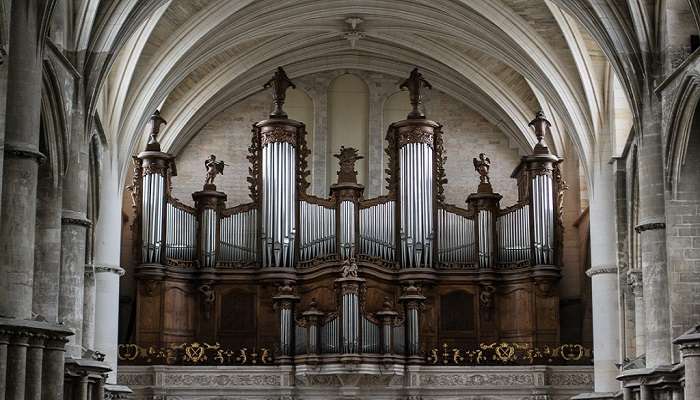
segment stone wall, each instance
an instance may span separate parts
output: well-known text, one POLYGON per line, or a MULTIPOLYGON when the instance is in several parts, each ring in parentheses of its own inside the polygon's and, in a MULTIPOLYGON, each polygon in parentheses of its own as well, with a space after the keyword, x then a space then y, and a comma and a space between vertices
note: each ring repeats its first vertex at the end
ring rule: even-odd
MULTIPOLYGON (((483 152, 492 160, 491 179, 495 190, 504 196, 503 205, 513 204, 517 199, 517 188, 514 180, 510 179, 510 174, 519 161, 518 151, 510 146, 508 139, 500 130, 477 113, 448 95, 435 90, 426 96, 426 115, 443 124, 448 158, 446 168, 449 182, 446 191, 446 201, 463 206, 468 194, 475 191, 478 184, 477 174, 473 171, 472 158, 483 152)), ((191 193, 201 189, 205 177, 203 162, 211 154, 216 154, 218 158, 230 164, 216 181, 218 189, 228 194, 228 206, 250 201, 246 181, 248 162, 246 158, 250 141, 250 128, 253 123, 266 117, 269 107, 269 92, 260 92, 230 107, 211 120, 177 155, 178 176, 173 179, 173 190, 175 197, 186 203, 192 203, 191 193)), ((387 98, 397 92, 400 78, 354 70, 350 73, 356 74, 366 82, 370 91, 369 128, 369 145, 367 157, 372 188, 368 187, 368 193, 376 195, 383 182, 384 158, 383 151, 377 151, 373 143, 384 143, 383 137, 391 121, 385 120, 386 111, 374 109, 379 105, 383 106, 387 98)), ((317 187, 328 179, 315 179, 316 175, 322 176, 326 165, 337 161, 328 155, 338 149, 326 149, 328 118, 327 97, 325 91, 333 79, 345 71, 333 71, 306 76, 295 80, 300 88, 312 97, 316 114, 313 121, 301 121, 316 127, 313 139, 312 179, 315 183, 315 194, 325 196, 328 192, 327 187, 317 187)))

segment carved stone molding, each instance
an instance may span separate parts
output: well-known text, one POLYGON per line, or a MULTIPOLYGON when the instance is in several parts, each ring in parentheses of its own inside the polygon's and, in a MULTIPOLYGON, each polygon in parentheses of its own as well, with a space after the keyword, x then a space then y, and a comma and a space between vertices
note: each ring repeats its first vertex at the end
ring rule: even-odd
POLYGON ((93 266, 95 273, 103 273, 108 272, 116 274, 120 276, 124 276, 125 270, 119 266, 115 265, 99 264, 93 264, 93 266))
POLYGON ((85 218, 63 217, 62 216, 61 221, 62 225, 75 225, 82 226, 88 228, 92 226, 92 222, 89 219, 85 218))
POLYGON ((595 275, 602 274, 616 274, 618 270, 617 266, 615 265, 604 265, 600 266, 594 266, 589 269, 586 273, 587 276, 592 277, 595 275))
POLYGON ((29 147, 12 145, 13 144, 6 143, 4 146, 4 153, 6 157, 11 158, 27 158, 36 160, 38 163, 42 163, 46 160, 46 156, 42 153, 35 149, 29 147))
POLYGON ((664 229, 666 227, 664 222, 650 222, 652 223, 648 223, 640 224, 638 225, 634 228, 637 233, 641 233, 645 231, 651 230, 655 230, 664 229))
POLYGON ((442 387, 457 386, 527 386, 534 385, 534 378, 532 374, 526 373, 513 373, 509 374, 503 373, 485 373, 481 374, 473 373, 466 373, 462 374, 424 374, 420 376, 420 386, 438 386, 442 387))
POLYGON ((169 387, 228 387, 251 386, 281 386, 281 378, 279 375, 259 374, 212 373, 168 373, 163 376, 163 383, 169 387))

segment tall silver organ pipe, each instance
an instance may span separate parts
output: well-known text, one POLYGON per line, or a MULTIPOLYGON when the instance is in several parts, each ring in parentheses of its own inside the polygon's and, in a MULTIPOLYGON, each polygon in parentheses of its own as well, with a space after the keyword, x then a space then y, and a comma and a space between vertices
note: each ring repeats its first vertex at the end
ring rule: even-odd
POLYGON ((223 215, 220 220, 220 240, 219 257, 221 261, 230 262, 254 262, 257 257, 257 239, 256 235, 257 219, 258 210, 255 207, 250 209, 236 212, 227 215, 223 215))
POLYGON ((282 355, 292 355, 292 344, 293 336, 292 329, 294 329, 295 324, 293 320, 293 313, 291 307, 283 306, 280 311, 280 351, 282 355))
POLYGON ((405 321, 401 321, 401 322, 391 327, 392 333, 392 348, 393 353, 398 354, 403 354, 406 352, 405 339, 405 332, 406 330, 405 325, 405 321))
POLYGON ((482 209, 477 212, 478 230, 479 238, 478 242, 479 252, 479 266, 483 268, 492 267, 493 241, 493 213, 487 209, 482 209))
POLYGON ((197 220, 194 212, 183 208, 182 206, 175 205, 172 201, 168 201, 166 208, 166 257, 171 259, 182 260, 193 260, 195 256, 197 225, 197 220))
POLYGON ((371 320, 364 314, 361 319, 362 329, 362 347, 361 352, 366 353, 380 353, 380 324, 371 320))
POLYGON ((299 203, 300 227, 299 231, 300 261, 306 261, 336 253, 336 209, 327 207, 302 200, 299 203))
POLYGON ((142 207, 141 211, 142 217, 142 261, 145 263, 161 263, 161 252, 163 245, 163 220, 165 212, 166 189, 165 185, 166 181, 165 176, 157 172, 144 173, 142 180, 142 207))
MULTIPOLYGON (((297 322, 295 325, 295 333, 294 337, 295 345, 295 355, 307 354, 307 327, 301 325, 297 322)), ((311 347, 309 344, 309 352, 314 353, 314 351, 311 351, 311 347)))
POLYGON ((344 353, 358 353, 359 329, 359 300, 358 295, 359 294, 343 290, 344 292, 342 298, 342 333, 341 337, 344 353))
POLYGON ((321 325, 320 333, 321 339, 321 353, 336 353, 340 352, 340 347, 339 320, 337 315, 328 319, 325 323, 321 325))
POLYGON ((439 208, 437 212, 438 238, 438 259, 441 263, 448 264, 466 264, 476 262, 476 252, 475 250, 476 242, 474 226, 474 219, 448 211, 443 208, 439 208))
POLYGON ((201 241, 200 241, 202 248, 201 250, 202 258, 200 262, 202 267, 213 268, 216 264, 217 237, 218 227, 218 218, 216 210, 209 208, 202 209, 200 234, 201 236, 201 241))
POLYGON ((509 210, 498 217, 496 223, 498 239, 498 260, 502 263, 515 263, 529 260, 531 248, 530 233, 530 210, 529 205, 526 204, 509 210))
POLYGON ((554 264, 554 220, 553 187, 552 176, 548 174, 532 176, 532 189, 531 193, 532 201, 533 230, 534 234, 534 261, 536 265, 549 265, 554 264))
POLYGON ((401 227, 400 236, 401 240, 402 264, 404 268, 423 267, 432 267, 433 218, 433 150, 428 143, 407 143, 399 149, 400 176, 399 184, 401 227))
POLYGON ((360 252, 367 255, 389 261, 395 261, 395 201, 389 200, 384 202, 360 209, 359 218, 360 252))
POLYGON ((340 223, 339 236, 340 254, 342 258, 349 258, 354 256, 355 252, 355 204, 353 201, 345 200, 340 203, 340 223))
POLYGON ((262 149, 262 241, 262 263, 264 267, 292 267, 294 263, 294 256, 296 224, 295 218, 296 210, 296 151, 294 145, 285 141, 278 141, 265 144, 262 149))

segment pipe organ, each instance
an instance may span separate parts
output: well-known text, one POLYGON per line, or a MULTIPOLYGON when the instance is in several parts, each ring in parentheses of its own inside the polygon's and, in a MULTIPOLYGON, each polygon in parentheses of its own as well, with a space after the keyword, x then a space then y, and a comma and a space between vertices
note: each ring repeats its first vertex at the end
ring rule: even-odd
MULTIPOLYGON (((472 161, 480 180, 477 190, 467 198, 465 207, 444 203, 445 155, 442 126, 421 113, 421 90, 431 87, 416 69, 402 85, 410 91, 412 111, 405 120, 390 124, 386 135, 387 195, 365 199, 354 165, 362 157, 354 148, 340 148, 337 184, 331 185, 329 198, 308 194, 308 155, 305 124, 288 118, 282 107, 287 89, 294 86, 281 68, 267 85, 273 89, 274 112, 252 127, 249 178, 251 202, 227 208, 226 194, 218 191, 213 181, 226 165, 212 157, 206 164, 208 176, 202 190, 192 194, 193 207, 170 196, 171 178, 176 175, 175 156, 162 152, 154 134, 143 152, 136 156, 132 191, 136 233, 137 291, 136 341, 143 344, 164 345, 187 341, 228 343, 252 349, 267 346, 274 349, 278 363, 359 362, 421 363, 426 349, 444 341, 465 345, 487 340, 505 340, 533 345, 555 344, 559 341, 558 292, 555 285, 560 276, 562 231, 560 193, 565 185, 558 170, 561 159, 550 153, 542 139, 550 125, 541 113, 531 123, 539 140, 532 154, 524 157, 513 174, 520 195, 517 204, 502 209, 489 180, 490 160, 482 153, 472 161)), ((164 122, 158 113, 153 116, 154 131, 164 122)))

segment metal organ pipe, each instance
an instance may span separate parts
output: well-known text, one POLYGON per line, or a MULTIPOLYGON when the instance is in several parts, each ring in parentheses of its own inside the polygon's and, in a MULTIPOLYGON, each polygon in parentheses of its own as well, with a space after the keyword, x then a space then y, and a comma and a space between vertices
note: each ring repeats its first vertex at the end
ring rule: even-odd
POLYGON ((532 199, 534 231, 535 264, 552 264, 554 261, 553 253, 554 231, 554 217, 553 194, 552 176, 547 174, 535 175, 532 179, 532 199))
POLYGON ((159 263, 161 259, 161 250, 163 243, 163 218, 165 211, 164 206, 165 180, 163 176, 158 173, 151 173, 143 176, 142 182, 142 258, 144 263, 159 263))
POLYGON ((430 267, 432 262, 433 223, 432 219, 433 201, 433 179, 432 175, 433 161, 433 149, 426 143, 408 143, 399 149, 400 165, 401 169, 400 174, 401 231, 403 266, 408 268, 417 267, 430 267))
POLYGON ((295 218, 296 188, 296 151, 293 145, 284 141, 267 143, 262 150, 262 170, 263 190, 262 194, 263 222, 263 229, 261 241, 263 248, 263 266, 290 267, 294 264, 295 218))
POLYGON ((360 252, 367 255, 385 260, 390 262, 395 260, 394 228, 395 220, 395 201, 391 200, 382 203, 360 209, 359 225, 360 243, 360 252))

